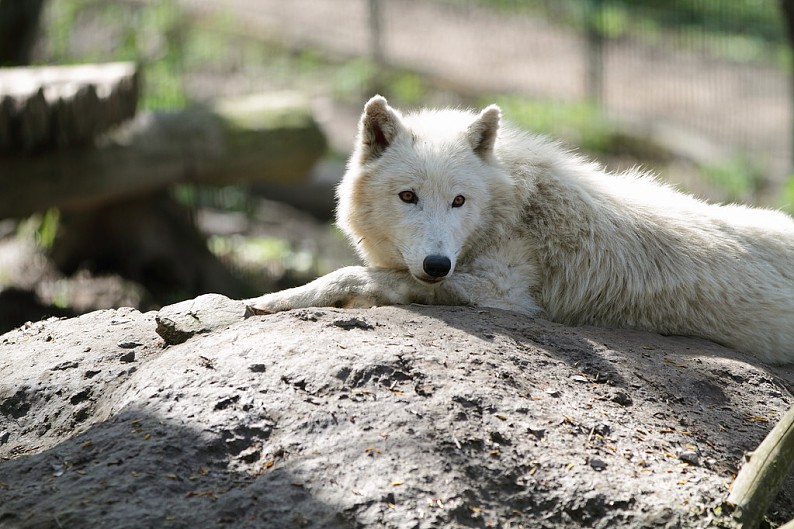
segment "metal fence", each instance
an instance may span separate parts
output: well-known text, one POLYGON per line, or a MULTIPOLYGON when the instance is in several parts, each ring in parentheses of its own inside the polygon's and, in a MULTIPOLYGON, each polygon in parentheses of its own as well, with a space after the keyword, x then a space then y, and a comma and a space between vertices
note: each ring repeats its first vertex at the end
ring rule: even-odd
POLYGON ((791 171, 792 147, 791 106, 788 70, 790 55, 777 2, 648 1, 644 2, 598 0, 562 1, 456 0, 426 2, 398 0, 370 0, 381 20, 370 26, 381 33, 377 38, 379 54, 385 62, 432 72, 483 92, 512 92, 549 101, 593 101, 611 117, 643 126, 675 130, 683 140, 699 136, 724 149, 752 158, 774 180, 784 179, 791 171))
MULTIPOLYGON (((123 43, 135 37, 148 69, 189 70, 203 59, 195 56, 163 59, 168 42, 184 40, 191 23, 227 39, 223 43, 209 36, 203 46, 208 50, 230 46, 223 60, 213 59, 223 78, 198 89, 200 97, 211 96, 214 90, 254 89, 276 85, 279 72, 273 68, 265 48, 252 55, 250 46, 236 46, 240 38, 277 42, 288 51, 312 49, 341 61, 360 57, 423 74, 472 94, 516 94, 551 102, 595 101, 611 118, 644 126, 679 130, 685 142, 691 132, 724 149, 744 154, 756 161, 778 183, 791 173, 792 134, 788 69, 790 58, 781 16, 775 0, 643 0, 372 0, 169 0, 165 2, 62 0, 51 4, 77 6, 51 15, 49 23, 60 28, 56 17, 67 15, 79 22, 81 10, 109 9, 111 5, 125 5, 125 20, 134 25, 133 37, 115 35, 107 28, 88 33, 76 45, 95 58, 115 46, 98 41, 103 37, 123 43), (161 34, 155 34, 151 27, 165 20, 161 34), (158 16, 148 18, 141 13, 156 9, 158 16)), ((57 44, 65 38, 56 31, 49 39, 57 44)), ((357 72, 350 68, 344 74, 354 78, 357 72)), ((168 104, 181 102, 178 96, 168 104)))

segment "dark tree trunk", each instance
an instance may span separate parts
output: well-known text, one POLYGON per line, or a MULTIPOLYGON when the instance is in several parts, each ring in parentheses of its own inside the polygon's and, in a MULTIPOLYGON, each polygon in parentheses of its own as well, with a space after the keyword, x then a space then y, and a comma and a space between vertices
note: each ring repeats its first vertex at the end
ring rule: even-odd
POLYGON ((783 14, 784 20, 788 34, 790 43, 794 44, 794 0, 778 0, 783 14))
POLYGON ((30 61, 32 51, 34 46, 44 0, 0 0, 0 66, 27 65, 30 61))

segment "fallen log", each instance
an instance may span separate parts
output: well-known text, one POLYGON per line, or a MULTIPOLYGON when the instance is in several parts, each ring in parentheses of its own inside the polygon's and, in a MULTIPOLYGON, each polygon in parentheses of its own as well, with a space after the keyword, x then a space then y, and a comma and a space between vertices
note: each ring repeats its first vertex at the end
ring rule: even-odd
POLYGON ((174 113, 142 113, 126 125, 103 138, 95 148, 73 149, 30 155, 0 155, 0 218, 19 217, 52 207, 68 210, 95 208, 123 198, 149 193, 179 182, 189 182, 222 186, 238 183, 302 181, 325 151, 326 141, 303 98, 292 94, 263 94, 221 101, 212 105, 191 108, 174 113))

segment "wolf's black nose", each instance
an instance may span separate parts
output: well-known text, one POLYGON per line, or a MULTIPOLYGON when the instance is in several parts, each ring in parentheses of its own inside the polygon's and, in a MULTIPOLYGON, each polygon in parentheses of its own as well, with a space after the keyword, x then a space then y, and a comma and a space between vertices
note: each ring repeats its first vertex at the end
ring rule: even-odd
POLYGON ((428 275, 437 278, 443 277, 448 274, 451 268, 451 262, 449 258, 439 255, 430 255, 425 258, 423 262, 423 269, 428 275))

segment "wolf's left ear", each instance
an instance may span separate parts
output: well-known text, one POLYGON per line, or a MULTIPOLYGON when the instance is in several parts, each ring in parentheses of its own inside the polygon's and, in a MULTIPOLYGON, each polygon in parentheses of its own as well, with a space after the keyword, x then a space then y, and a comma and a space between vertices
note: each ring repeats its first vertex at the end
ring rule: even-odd
POLYGON ((378 158, 392 142, 402 128, 401 118, 397 111, 390 107, 384 97, 376 95, 367 102, 359 124, 358 145, 360 156, 360 162, 363 163, 378 158))
POLYGON ((477 118, 467 129, 467 136, 472 149, 482 158, 489 156, 493 151, 501 117, 501 109, 496 105, 492 104, 487 107, 481 112, 477 118))

